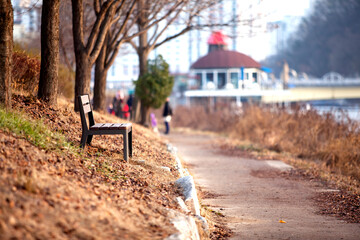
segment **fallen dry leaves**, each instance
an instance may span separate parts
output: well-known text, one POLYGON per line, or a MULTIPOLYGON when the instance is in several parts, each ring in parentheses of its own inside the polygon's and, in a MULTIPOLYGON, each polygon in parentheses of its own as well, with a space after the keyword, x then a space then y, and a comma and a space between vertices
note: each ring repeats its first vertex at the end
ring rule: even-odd
POLYGON ((319 194, 314 198, 320 209, 319 212, 321 214, 332 215, 336 217, 351 223, 360 223, 360 196, 355 194, 344 191, 337 192, 324 192, 319 194))
MULTIPOLYGON (((79 149, 77 154, 70 153, 65 149, 61 152, 40 149, 29 142, 6 131, 0 129, 0 234, 2 239, 16 238, 21 239, 120 239, 161 239, 175 232, 168 216, 168 209, 179 209, 175 199, 178 195, 173 185, 174 180, 178 177, 174 167, 175 162, 172 156, 167 152, 165 143, 158 137, 152 134, 149 130, 134 124, 133 143, 133 162, 127 163, 123 160, 122 143, 122 136, 95 136, 91 146, 85 148, 83 152, 79 149), (157 170, 156 166, 165 166, 170 168, 170 172, 157 170), (140 160, 144 160, 143 165, 135 164, 140 160)), ((13 97, 13 108, 24 112, 34 119, 41 119, 51 130, 63 133, 69 142, 76 146, 80 144, 81 128, 80 117, 72 111, 72 105, 67 102, 61 102, 57 108, 50 108, 34 98, 17 95, 13 97)), ((99 122, 114 122, 120 119, 95 113, 95 119, 99 122)))

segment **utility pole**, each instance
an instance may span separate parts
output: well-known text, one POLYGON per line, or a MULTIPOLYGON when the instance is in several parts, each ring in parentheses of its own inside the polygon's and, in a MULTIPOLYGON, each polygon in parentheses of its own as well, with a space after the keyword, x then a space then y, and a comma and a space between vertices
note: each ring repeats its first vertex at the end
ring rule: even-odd
POLYGON ((232 30, 232 38, 233 40, 232 44, 232 48, 235 52, 236 51, 237 41, 237 25, 236 21, 237 15, 237 2, 236 0, 232 0, 232 15, 233 19, 232 30))

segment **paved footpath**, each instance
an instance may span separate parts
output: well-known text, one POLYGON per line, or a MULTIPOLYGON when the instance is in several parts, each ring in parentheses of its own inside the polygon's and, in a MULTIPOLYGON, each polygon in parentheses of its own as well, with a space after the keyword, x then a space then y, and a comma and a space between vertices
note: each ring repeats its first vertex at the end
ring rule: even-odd
POLYGON ((315 213, 319 210, 312 199, 316 192, 329 190, 317 183, 307 181, 291 180, 276 176, 276 172, 280 169, 285 170, 287 166, 281 162, 258 160, 224 156, 214 149, 211 143, 213 137, 198 135, 192 135, 180 133, 172 133, 167 137, 172 144, 178 148, 179 155, 188 165, 197 185, 206 191, 210 192, 213 198, 202 199, 202 204, 208 205, 213 209, 224 214, 228 226, 234 233, 232 239, 299 239, 304 240, 309 239, 352 239, 360 240, 360 224, 350 224, 330 216, 319 215, 315 213), (287 223, 279 223, 280 219, 287 223))

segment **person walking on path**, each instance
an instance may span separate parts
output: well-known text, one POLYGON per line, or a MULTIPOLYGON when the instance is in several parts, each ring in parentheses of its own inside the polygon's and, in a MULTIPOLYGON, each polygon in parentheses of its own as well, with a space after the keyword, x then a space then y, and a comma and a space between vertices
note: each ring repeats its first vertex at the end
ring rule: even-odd
POLYGON ((153 113, 150 114, 151 124, 152 128, 154 132, 158 134, 157 120, 155 114, 153 113))
POLYGON ((129 119, 133 118, 132 117, 132 111, 133 97, 133 93, 130 93, 128 99, 126 103, 127 103, 129 110, 129 119))
POLYGON ((169 98, 167 98, 165 104, 163 114, 165 126, 166 129, 165 134, 169 134, 170 132, 170 123, 172 115, 173 114, 172 111, 169 101, 169 98))
POLYGON ((129 107, 127 103, 123 103, 122 115, 124 119, 128 120, 129 122, 130 118, 130 114, 129 107))
POLYGON ((116 95, 113 100, 112 105, 113 103, 113 108, 116 116, 122 118, 123 118, 123 106, 124 108, 123 100, 124 96, 123 92, 119 90, 120 91, 117 91, 116 95))

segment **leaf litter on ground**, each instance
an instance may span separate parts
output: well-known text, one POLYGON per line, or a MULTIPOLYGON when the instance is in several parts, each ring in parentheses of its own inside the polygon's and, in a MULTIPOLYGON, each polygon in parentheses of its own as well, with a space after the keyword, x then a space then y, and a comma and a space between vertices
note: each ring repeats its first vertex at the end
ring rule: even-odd
MULTIPOLYGON (((171 169, 169 173, 123 161, 121 136, 95 136, 92 145, 81 151, 78 147, 81 135, 80 117, 72 111, 73 105, 64 100, 59 101, 59 106, 52 108, 32 97, 16 95, 13 98, 13 109, 29 119, 44 125, 47 131, 37 130, 45 143, 39 144, 27 132, 15 133, 4 127, 0 131, 0 234, 3 238, 34 239, 70 238, 79 239, 163 239, 176 231, 168 216, 168 209, 180 210, 175 200, 178 194, 172 183, 177 177, 174 158, 167 152, 165 143, 149 130, 138 125, 134 124, 133 144, 134 160, 145 160, 145 164, 153 166, 165 166, 171 169), (58 145, 60 140, 55 135, 63 136, 68 145, 58 145)), ((114 122, 120 120, 105 114, 95 113, 95 119, 100 122, 114 122)))

